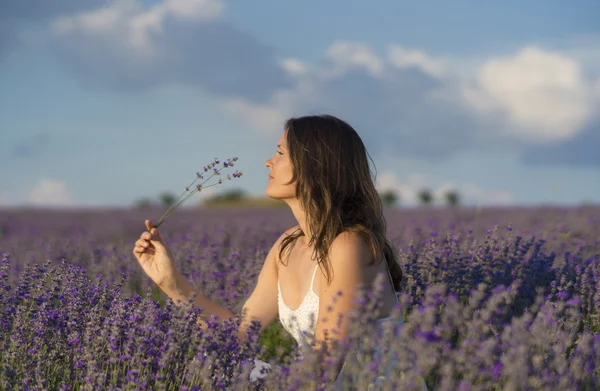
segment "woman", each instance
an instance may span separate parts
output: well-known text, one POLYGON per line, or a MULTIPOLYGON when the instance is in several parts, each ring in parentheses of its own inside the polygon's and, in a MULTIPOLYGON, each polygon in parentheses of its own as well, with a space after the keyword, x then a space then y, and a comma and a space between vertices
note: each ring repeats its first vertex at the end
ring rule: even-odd
MULTIPOLYGON (((372 179, 364 144, 354 129, 345 122, 332 116, 322 115, 289 119, 278 143, 276 153, 266 161, 269 176, 266 194, 271 198, 284 201, 290 208, 298 223, 281 235, 269 252, 259 275, 256 287, 243 306, 242 312, 246 315, 239 329, 239 336, 243 341, 247 328, 253 319, 261 322, 261 331, 274 321, 278 315, 284 326, 296 340, 301 349, 320 349, 323 343, 329 344, 333 335, 342 340, 347 334, 349 319, 346 315, 355 308, 354 295, 358 287, 370 288, 378 272, 389 275, 383 293, 381 310, 386 320, 397 300, 395 292, 400 290, 402 271, 397 263, 393 249, 385 234, 385 224, 380 199, 372 179)), ((143 232, 133 251, 147 275, 172 299, 186 300, 194 290, 174 268, 171 254, 165 247, 159 232, 146 220, 148 232, 143 232)), ((222 318, 233 317, 234 313, 196 292, 195 304, 202 308, 205 315, 216 315, 222 318)), ((340 362, 335 369, 339 374, 345 362, 340 362)))

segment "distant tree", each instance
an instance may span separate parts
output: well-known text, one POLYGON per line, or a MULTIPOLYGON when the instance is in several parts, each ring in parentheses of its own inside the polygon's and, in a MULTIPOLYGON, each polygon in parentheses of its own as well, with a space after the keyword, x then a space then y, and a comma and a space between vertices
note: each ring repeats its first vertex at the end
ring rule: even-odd
POLYGON ((431 204, 433 200, 433 196, 432 192, 428 189, 423 189, 419 192, 418 197, 422 205, 427 205, 431 204))
POLYGON ((227 201, 237 201, 242 199, 246 197, 246 194, 244 190, 240 189, 233 189, 224 192, 218 196, 216 197, 220 200, 227 201))
POLYGON ((147 198, 142 198, 135 201, 135 206, 136 208, 141 209, 149 208, 152 204, 151 200, 147 198))
POLYGON ((460 202, 460 196, 457 191, 453 190, 450 190, 445 193, 445 197, 447 205, 451 207, 456 207, 460 202))
POLYGON ((159 198, 160 202, 164 205, 162 206, 168 207, 172 205, 176 200, 176 196, 171 193, 165 192, 161 194, 160 193, 159 198))
POLYGON ((204 203, 208 205, 213 204, 218 204, 234 202, 243 200, 247 196, 245 191, 241 189, 232 189, 222 193, 206 199, 204 203))
POLYGON ((397 192, 391 189, 390 189, 383 191, 380 195, 382 202, 384 205, 389 206, 396 204, 399 199, 397 192))

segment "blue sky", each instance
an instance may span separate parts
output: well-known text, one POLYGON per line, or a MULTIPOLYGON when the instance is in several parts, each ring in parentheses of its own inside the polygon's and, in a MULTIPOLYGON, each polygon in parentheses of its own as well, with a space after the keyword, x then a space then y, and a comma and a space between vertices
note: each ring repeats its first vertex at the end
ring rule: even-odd
POLYGON ((405 1, 297 1, 155 0, 75 1, 11 0, 0 3, 0 184, 0 206, 128 206, 141 197, 154 197, 165 190, 179 193, 201 167, 215 158, 240 157, 237 167, 245 173, 237 182, 214 188, 219 192, 238 185, 254 195, 262 195, 268 181, 264 161, 273 154, 286 117, 319 113, 334 114, 350 122, 362 136, 377 167, 377 187, 397 189, 404 204, 415 204, 417 191, 427 186, 439 197, 448 189, 458 190, 466 204, 500 205, 600 203, 600 32, 595 15, 600 14, 598 1, 409 2, 405 1))

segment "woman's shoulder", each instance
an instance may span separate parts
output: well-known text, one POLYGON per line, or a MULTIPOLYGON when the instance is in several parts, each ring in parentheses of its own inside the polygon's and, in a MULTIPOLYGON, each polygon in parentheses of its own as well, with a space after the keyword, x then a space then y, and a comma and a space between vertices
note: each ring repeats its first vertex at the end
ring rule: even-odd
POLYGON ((296 225, 284 231, 280 236, 278 240, 278 242, 282 241, 285 238, 293 234, 299 230, 300 230, 300 226, 298 225, 296 225))
POLYGON ((335 236, 337 237, 333 240, 329 249, 330 258, 341 261, 352 258, 359 259, 361 264, 368 266, 372 265, 373 261, 373 255, 369 243, 365 237, 361 232, 350 230, 346 230, 335 236))
POLYGON ((284 235, 290 235, 299 230, 300 230, 300 225, 296 225, 288 229, 284 232, 284 235))
POLYGON ((273 245, 273 248, 278 248, 281 244, 284 239, 289 236, 293 234, 300 229, 300 228, 299 224, 295 226, 290 228, 286 230, 281 234, 273 245))
MULTIPOLYGON (((275 242, 272 247, 270 252, 272 253, 274 260, 278 261, 280 261, 280 255, 279 253, 282 247, 283 240, 287 237, 288 237, 300 229, 300 225, 296 225, 296 226, 290 228, 283 232, 275 242)), ((279 264, 279 262, 275 263, 279 264)))
POLYGON ((339 251, 352 251, 363 250, 368 248, 368 244, 363 234, 359 232, 351 230, 345 230, 338 234, 331 244, 331 249, 334 250, 335 249, 339 251))

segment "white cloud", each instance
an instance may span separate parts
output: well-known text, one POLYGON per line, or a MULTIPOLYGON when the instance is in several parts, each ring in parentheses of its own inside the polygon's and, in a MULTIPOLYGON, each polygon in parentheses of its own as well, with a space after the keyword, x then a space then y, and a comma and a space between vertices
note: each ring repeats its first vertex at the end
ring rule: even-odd
POLYGON ((59 18, 54 24, 54 29, 61 34, 79 28, 93 30, 108 30, 116 26, 123 17, 124 14, 135 11, 135 3, 131 1, 120 1, 96 10, 83 12, 79 15, 59 18))
POLYGON ((289 76, 275 56, 273 49, 220 17, 225 3, 221 0, 159 0, 151 3, 141 0, 117 0, 96 9, 60 18, 53 23, 48 39, 49 47, 58 52, 58 58, 88 87, 114 88, 118 90, 139 91, 169 84, 181 84, 219 98, 227 97, 263 101, 277 89, 290 86, 289 76))
POLYGON ((323 51, 321 62, 309 63, 297 58, 276 58, 265 44, 219 19, 224 7, 222 0, 159 0, 151 5, 140 0, 116 0, 108 6, 61 19, 54 24, 65 59, 87 84, 113 85, 117 88, 144 88, 167 83, 181 83, 215 96, 227 113, 232 113, 263 134, 270 136, 280 131, 286 117, 325 112, 345 118, 374 146, 392 146, 403 156, 430 159, 441 159, 467 150, 510 151, 519 153, 529 147, 567 140, 577 136, 600 110, 595 109, 600 101, 600 80, 581 63, 594 56, 532 46, 499 56, 452 58, 394 44, 389 45, 381 54, 365 42, 335 41, 323 51))
POLYGON ((26 195, 26 203, 36 206, 49 207, 64 207, 73 205, 72 195, 64 182, 51 179, 41 179, 26 195))
MULTIPOLYGON (((302 109, 305 103, 314 99, 318 94, 318 82, 313 81, 315 76, 308 74, 302 82, 296 84, 294 88, 289 90, 281 90, 272 94, 271 98, 265 103, 258 103, 248 99, 236 98, 227 98, 221 100, 221 106, 225 109, 227 113, 238 117, 256 131, 268 137, 272 137, 281 133, 286 119, 297 114, 297 110, 302 109)), ((301 115, 307 114, 302 112, 301 115)))
POLYGON ((242 99, 235 99, 223 99, 222 104, 223 108, 229 112, 236 115, 241 118, 249 124, 255 129, 266 136, 271 136, 278 132, 282 131, 285 119, 285 112, 276 106, 265 105, 242 99))
MULTIPOLYGON (((455 92, 452 98, 443 97, 444 83, 436 77, 445 72, 441 61, 417 52, 396 50, 394 61, 378 56, 367 44, 337 41, 325 50, 323 63, 311 66, 288 63, 286 68, 300 69, 291 87, 275 90, 266 101, 257 103, 246 99, 226 99, 223 104, 229 113, 237 116, 261 133, 271 136, 280 132, 283 120, 288 117, 300 115, 327 113, 339 116, 346 120, 375 145, 398 145, 398 152, 413 156, 440 158, 473 145, 472 133, 477 131, 473 112, 458 105, 455 92)), ((489 134, 495 134, 486 128, 489 134)))
POLYGON ((282 66, 290 75, 295 76, 299 76, 304 75, 307 71, 307 65, 300 60, 295 58, 287 58, 282 61, 282 66))
POLYGON ((116 0, 105 7, 71 16, 59 18, 53 25, 54 31, 59 34, 71 34, 75 33, 90 34, 103 34, 110 35, 118 33, 121 40, 119 44, 127 43, 129 47, 144 53, 153 52, 153 35, 162 34, 165 21, 168 16, 182 19, 195 20, 214 19, 221 14, 224 6, 221 0, 166 0, 149 7, 145 7, 136 0, 116 0))
POLYGON ((509 205, 515 203, 515 196, 506 190, 485 188, 469 182, 456 183, 449 181, 441 181, 428 178, 422 174, 418 173, 409 174, 405 179, 400 179, 392 172, 387 172, 383 173, 376 181, 376 186, 379 191, 392 190, 398 192, 400 198, 400 202, 405 205, 415 205, 419 203, 418 193, 425 188, 432 192, 434 199, 434 203, 444 203, 444 196, 448 190, 456 190, 462 199, 461 203, 467 205, 483 204, 502 205, 509 205))
POLYGON ((165 8, 165 12, 170 12, 181 17, 196 19, 212 19, 222 14, 224 7, 223 1, 219 0, 167 0, 163 7, 165 8))
POLYGON ((382 61, 367 44, 355 42, 340 41, 332 44, 325 52, 325 57, 335 66, 331 71, 335 74, 343 73, 348 70, 356 68, 367 70, 369 74, 375 77, 381 75, 384 65, 382 61))
POLYGON ((415 67, 432 76, 437 77, 443 76, 447 71, 447 66, 443 60, 432 57, 425 52, 407 49, 397 45, 391 45, 388 49, 388 58, 391 65, 398 68, 408 68, 415 67))
POLYGON ((512 126, 505 128, 510 132, 525 140, 546 141, 560 140, 570 138, 580 130, 592 114, 591 99, 592 91, 580 70, 580 66, 577 61, 560 53, 545 51, 535 47, 527 47, 511 56, 490 59, 481 65, 476 74, 472 85, 464 84, 463 95, 466 103, 483 114, 493 114, 499 111, 507 116, 512 126))
POLYGON ((578 135, 596 114, 593 109, 600 84, 581 71, 580 60, 567 54, 528 47, 504 57, 468 58, 461 59, 436 57, 428 53, 393 45, 389 46, 385 56, 379 56, 370 46, 363 43, 339 41, 332 44, 324 53, 325 62, 309 65, 297 60, 284 61, 282 67, 295 76, 295 84, 287 89, 275 89, 268 100, 258 103, 235 101, 233 112, 264 133, 269 128, 278 132, 283 119, 289 116, 325 112, 340 116, 351 123, 375 145, 394 145, 398 153, 424 158, 437 159, 471 149, 522 151, 532 145, 545 145, 549 142, 565 140, 578 135))

